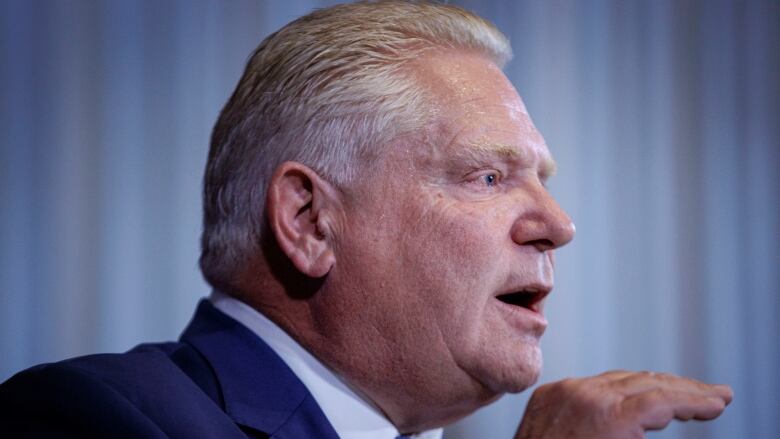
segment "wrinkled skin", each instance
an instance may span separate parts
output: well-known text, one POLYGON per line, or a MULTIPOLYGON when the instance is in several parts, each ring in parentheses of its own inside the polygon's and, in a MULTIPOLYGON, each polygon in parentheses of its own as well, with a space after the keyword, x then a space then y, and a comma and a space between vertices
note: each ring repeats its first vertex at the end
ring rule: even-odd
POLYGON ((673 419, 684 420, 709 420, 718 416, 732 400, 732 389, 723 385, 716 386, 668 374, 657 374, 650 372, 611 371, 598 376, 581 379, 569 379, 541 386, 534 392, 515 439, 551 438, 636 439, 645 438, 645 430, 657 430, 665 428, 673 419))
POLYGON ((533 125, 518 94, 496 65, 479 55, 446 53, 430 56, 415 66, 419 78, 437 97, 443 116, 424 134, 401 139, 383 155, 373 174, 363 176, 348 192, 344 215, 336 225, 335 262, 314 308, 320 333, 328 335, 328 343, 319 353, 369 395, 395 423, 415 429, 438 425, 461 417, 506 392, 519 392, 535 382, 541 369, 540 338, 547 324, 540 312, 520 312, 496 299, 496 295, 533 286, 549 290, 553 282, 553 249, 571 241, 574 231, 572 222, 550 196, 543 184, 555 166, 543 139, 533 125), (335 345, 345 347, 343 352, 325 347, 335 345))
MULTIPOLYGON (((546 328, 542 299, 525 308, 502 303, 497 295, 531 289, 546 294, 553 286, 553 251, 573 239, 574 225, 547 192, 544 181, 554 172, 554 161, 514 88, 495 64, 478 54, 451 51, 428 54, 411 67, 419 81, 432 93, 439 115, 426 130, 401 138, 384 149, 377 163, 350 187, 335 189, 305 166, 290 162, 281 165, 270 185, 267 209, 270 226, 283 255, 280 264, 292 263, 294 270, 262 276, 252 276, 258 283, 246 289, 265 292, 249 299, 386 415, 401 432, 415 432, 452 423, 507 392, 522 392, 538 379, 542 362, 539 340, 546 328), (309 295, 290 297, 292 281, 297 271, 308 279, 320 278, 309 295)), ((719 414, 731 398, 730 389, 673 376, 613 371, 599 376, 548 384, 537 389, 529 404, 516 438, 603 437, 642 437, 645 430, 664 427, 671 419, 709 419, 719 414)))

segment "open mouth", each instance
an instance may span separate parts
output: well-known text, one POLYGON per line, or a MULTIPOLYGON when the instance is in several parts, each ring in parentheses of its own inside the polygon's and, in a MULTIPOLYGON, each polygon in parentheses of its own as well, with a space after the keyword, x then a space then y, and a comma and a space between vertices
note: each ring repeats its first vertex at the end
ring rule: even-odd
POLYGON ((548 293, 547 291, 532 289, 527 289, 519 291, 503 294, 496 296, 497 299, 509 305, 517 306, 528 309, 535 312, 540 312, 540 303, 548 293))

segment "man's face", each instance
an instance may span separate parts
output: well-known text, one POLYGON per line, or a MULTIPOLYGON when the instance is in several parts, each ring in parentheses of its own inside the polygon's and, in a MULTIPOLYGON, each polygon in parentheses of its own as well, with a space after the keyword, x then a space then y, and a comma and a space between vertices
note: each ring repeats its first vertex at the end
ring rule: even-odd
POLYGON ((375 174, 361 176, 350 190, 336 248, 336 261, 318 305, 330 308, 319 324, 343 346, 343 354, 330 354, 330 360, 381 404, 383 398, 457 406, 471 410, 505 392, 517 392, 533 384, 539 375, 542 360, 539 340, 547 324, 542 312, 543 298, 553 285, 553 249, 568 242, 573 236, 573 224, 546 191, 544 183, 555 167, 543 139, 533 125, 518 94, 497 66, 479 55, 449 52, 423 58, 414 67, 421 82, 438 97, 439 119, 423 134, 405 139, 386 152, 375 174))

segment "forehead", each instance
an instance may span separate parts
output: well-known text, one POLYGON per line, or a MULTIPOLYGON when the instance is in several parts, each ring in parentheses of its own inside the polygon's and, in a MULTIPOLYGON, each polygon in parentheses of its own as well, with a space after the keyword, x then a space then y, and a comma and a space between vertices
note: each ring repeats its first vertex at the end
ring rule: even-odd
POLYGON ((481 54, 458 51, 447 51, 429 54, 417 61, 414 66, 416 76, 433 98, 437 106, 434 131, 437 141, 431 142, 434 149, 433 153, 445 154, 453 159, 489 155, 508 160, 514 160, 539 166, 542 173, 552 174, 555 166, 543 138, 533 124, 522 100, 509 81, 495 64, 481 54))

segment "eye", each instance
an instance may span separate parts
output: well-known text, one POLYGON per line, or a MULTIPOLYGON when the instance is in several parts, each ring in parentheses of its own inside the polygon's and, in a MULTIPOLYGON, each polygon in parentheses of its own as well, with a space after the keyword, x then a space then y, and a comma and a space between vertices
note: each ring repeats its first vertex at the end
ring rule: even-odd
POLYGON ((495 185, 498 181, 498 175, 494 173, 490 173, 492 174, 487 174, 482 176, 482 179, 486 186, 490 187, 494 187, 495 185))
POLYGON ((503 181, 503 176, 500 171, 493 169, 487 169, 475 172, 469 176, 465 182, 472 187, 472 189, 479 191, 485 191, 492 192, 499 189, 503 181))

